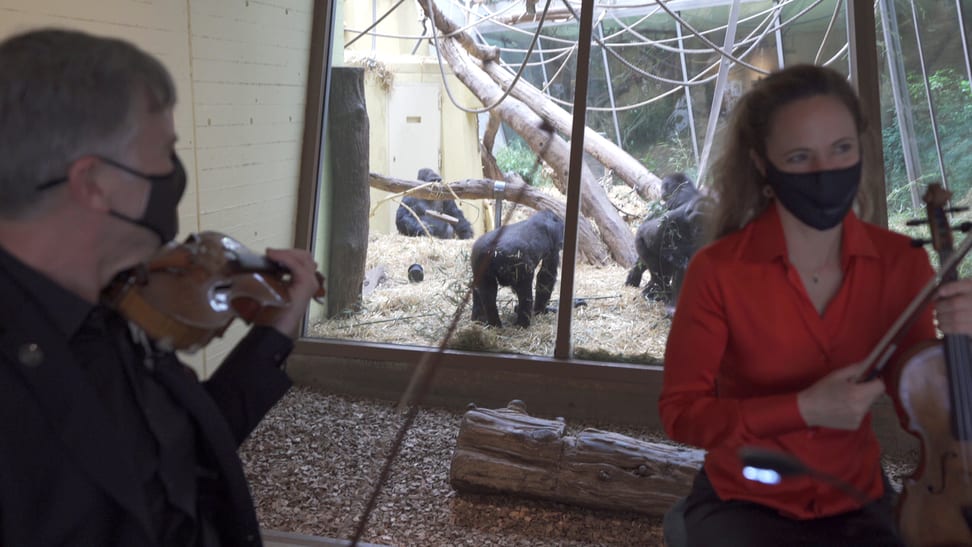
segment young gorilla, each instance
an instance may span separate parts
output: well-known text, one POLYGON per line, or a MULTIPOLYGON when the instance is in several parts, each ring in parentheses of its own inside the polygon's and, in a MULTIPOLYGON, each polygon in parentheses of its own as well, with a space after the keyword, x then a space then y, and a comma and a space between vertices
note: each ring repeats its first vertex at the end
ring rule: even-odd
POLYGON ((701 194, 688 177, 681 173, 664 176, 662 183, 662 201, 666 210, 661 216, 646 219, 638 228, 635 241, 639 259, 629 271, 625 285, 638 287, 645 270, 649 270, 650 281, 643 291, 643 296, 659 299, 673 305, 677 300, 679 290, 688 262, 699 246, 705 217, 711 201, 701 194))
POLYGON ((529 327, 533 314, 545 312, 556 280, 563 241, 564 224, 562 219, 551 211, 539 211, 526 220, 508 225, 498 230, 492 231, 482 236, 473 244, 471 260, 474 280, 472 319, 497 327, 502 326, 496 303, 498 286, 510 286, 516 294, 518 299, 516 326, 529 327), (540 269, 536 276, 536 299, 533 298, 534 273, 539 265, 540 269))
MULTIPOLYGON (((471 239, 473 235, 473 228, 464 215, 454 200, 429 200, 405 196, 396 213, 396 226, 400 234, 411 236, 426 236, 426 228, 431 236, 443 239, 471 239), (459 220, 454 227, 448 222, 427 214, 430 210, 454 217, 459 220)), ((437 182, 442 180, 440 175, 430 168, 421 168, 417 176, 418 180, 425 182, 437 182)))

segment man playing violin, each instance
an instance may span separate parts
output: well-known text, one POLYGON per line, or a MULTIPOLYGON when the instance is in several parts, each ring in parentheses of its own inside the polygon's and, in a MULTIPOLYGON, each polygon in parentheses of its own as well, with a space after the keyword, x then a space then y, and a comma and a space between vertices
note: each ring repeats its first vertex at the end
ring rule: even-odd
POLYGON ((43 30, 16 35, 0 43, 0 253, 0 428, 0 545, 194 546, 259 545, 261 541, 253 504, 236 449, 291 384, 281 368, 311 297, 318 289, 317 266, 306 250, 267 250, 267 257, 291 270, 290 306, 266 324, 255 324, 207 382, 199 382, 174 353, 159 350, 141 332, 100 301, 102 291, 117 274, 145 261, 178 233, 177 207, 186 186, 186 174, 176 152, 173 110, 176 100, 172 78, 160 62, 128 43, 71 31, 43 30))

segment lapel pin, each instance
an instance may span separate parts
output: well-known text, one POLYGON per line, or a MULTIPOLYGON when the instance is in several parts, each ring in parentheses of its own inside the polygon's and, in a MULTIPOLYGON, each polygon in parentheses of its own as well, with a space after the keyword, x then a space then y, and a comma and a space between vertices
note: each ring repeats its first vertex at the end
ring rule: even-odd
POLYGON ((44 358, 43 352, 39 345, 35 343, 28 343, 21 346, 18 351, 18 358, 21 364, 28 367, 35 367, 41 364, 44 358))

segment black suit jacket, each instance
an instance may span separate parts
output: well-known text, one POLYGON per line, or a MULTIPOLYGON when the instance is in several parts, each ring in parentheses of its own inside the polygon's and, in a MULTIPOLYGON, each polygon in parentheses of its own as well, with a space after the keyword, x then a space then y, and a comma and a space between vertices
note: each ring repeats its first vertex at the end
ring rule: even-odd
MULTIPOLYGON (((118 443, 111 416, 71 354, 66 340, 47 321, 29 298, 0 270, 0 547, 90 546, 157 546, 134 466, 112 450, 118 443)), ((183 405, 197 426, 200 463, 210 470, 209 478, 201 480, 200 491, 224 545, 261 545, 261 540, 253 503, 236 450, 257 423, 291 385, 287 375, 277 367, 291 347, 290 341, 267 327, 252 328, 208 382, 199 383, 192 372, 171 354, 156 364, 160 382, 183 405)))

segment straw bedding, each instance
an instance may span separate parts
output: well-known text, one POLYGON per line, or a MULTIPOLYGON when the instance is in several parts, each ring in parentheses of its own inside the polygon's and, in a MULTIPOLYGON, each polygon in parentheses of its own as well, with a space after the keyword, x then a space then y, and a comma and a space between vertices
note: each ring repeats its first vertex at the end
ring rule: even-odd
MULTIPOLYGON (((442 240, 423 237, 408 237, 395 234, 372 234, 369 240, 365 270, 383 270, 384 277, 371 292, 362 298, 360 309, 317 322, 310 331, 318 337, 438 346, 453 316, 462 304, 460 319, 449 346, 457 349, 512 352, 552 356, 555 339, 557 313, 537 315, 529 329, 513 328, 515 295, 509 288, 501 287, 497 300, 504 328, 487 328, 471 321, 471 307, 468 286, 472 276, 470 261, 471 240, 442 240), (425 269, 422 282, 409 282, 408 266, 418 263, 425 269)), ((670 324, 663 304, 642 298, 640 289, 624 286, 627 269, 616 264, 595 265, 577 262, 573 297, 584 301, 573 310, 572 335, 576 356, 595 359, 658 364, 670 324)), ((633 231, 648 211, 648 206, 627 187, 612 186, 609 193, 633 231)), ((516 222, 533 211, 519 206, 506 222, 516 222)), ((550 306, 559 307, 560 277, 559 272, 550 306)))

